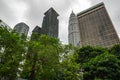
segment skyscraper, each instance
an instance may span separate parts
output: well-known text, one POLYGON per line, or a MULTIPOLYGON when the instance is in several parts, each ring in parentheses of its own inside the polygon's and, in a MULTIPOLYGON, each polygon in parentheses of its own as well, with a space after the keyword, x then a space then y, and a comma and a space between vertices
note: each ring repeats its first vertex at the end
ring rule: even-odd
POLYGON ((29 26, 22 22, 20 24, 19 22, 16 26, 15 24, 14 30, 21 36, 23 33, 26 37, 27 35, 29 30, 29 26))
POLYGON ((79 30, 77 17, 73 12, 72 10, 72 13, 70 15, 69 20, 68 33, 68 38, 69 44, 71 44, 75 46, 79 46, 80 39, 80 35, 79 30))
POLYGON ((32 32, 32 35, 31 35, 31 40, 36 40, 36 37, 40 36, 43 33, 41 32, 41 28, 38 26, 35 27, 32 32), (35 36, 35 35, 38 35, 38 36, 35 36), (35 35, 34 35, 35 34, 35 35))
POLYGON ((38 26, 37 26, 33 29, 32 33, 37 33, 35 34, 41 35, 41 28, 38 26))
POLYGON ((77 15, 79 24, 80 36, 80 45, 83 46, 91 45, 92 46, 100 46, 109 48, 110 47, 114 45, 119 43, 120 42, 117 34, 112 23, 110 18, 104 5, 104 3, 99 3, 101 4, 98 4, 86 10, 81 12, 77 15))
POLYGON ((58 38, 58 29, 59 31, 58 24, 59 22, 57 18, 59 15, 53 8, 51 8, 46 12, 44 13, 45 17, 44 15, 42 26, 42 34, 43 34, 53 37, 58 38))
POLYGON ((9 31, 13 30, 12 29, 11 27, 6 24, 6 23, 1 20, 0 21, 0 27, 5 28, 9 31))

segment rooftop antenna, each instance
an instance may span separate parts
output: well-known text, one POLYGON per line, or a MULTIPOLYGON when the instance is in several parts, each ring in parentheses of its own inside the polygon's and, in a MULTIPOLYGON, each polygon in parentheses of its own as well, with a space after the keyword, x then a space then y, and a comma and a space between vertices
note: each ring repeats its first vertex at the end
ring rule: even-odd
POLYGON ((71 13, 74 13, 73 8, 71 8, 71 13))
POLYGON ((73 10, 72 8, 72 13, 74 13, 73 10))

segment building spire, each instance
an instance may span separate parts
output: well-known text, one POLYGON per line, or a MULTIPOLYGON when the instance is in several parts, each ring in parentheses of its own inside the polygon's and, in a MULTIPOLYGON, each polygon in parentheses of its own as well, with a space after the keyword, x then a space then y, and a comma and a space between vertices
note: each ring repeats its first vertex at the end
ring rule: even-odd
POLYGON ((72 13, 75 13, 73 11, 72 9, 72 13))
POLYGON ((73 10, 72 9, 70 16, 71 17, 75 17, 76 16, 73 10))

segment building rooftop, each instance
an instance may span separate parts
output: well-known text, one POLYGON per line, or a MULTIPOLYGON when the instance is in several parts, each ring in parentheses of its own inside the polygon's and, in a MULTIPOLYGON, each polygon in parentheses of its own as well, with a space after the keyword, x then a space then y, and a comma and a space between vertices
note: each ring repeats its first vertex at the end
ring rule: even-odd
POLYGON ((51 12, 54 12, 58 17, 59 15, 52 7, 44 13, 45 15, 51 12))
POLYGON ((36 26, 33 30, 32 32, 36 32, 41 31, 41 28, 38 26, 36 26))
POLYGON ((15 28, 16 26, 21 27, 22 26, 30 28, 29 27, 29 26, 23 22, 21 22, 17 24, 16 23, 15 28))
POLYGON ((104 6, 104 3, 102 2, 98 4, 87 9, 77 14, 78 15, 80 15, 92 10, 98 7, 103 6, 104 6))
POLYGON ((70 15, 72 17, 73 16, 74 18, 75 14, 73 11, 72 11, 70 15))

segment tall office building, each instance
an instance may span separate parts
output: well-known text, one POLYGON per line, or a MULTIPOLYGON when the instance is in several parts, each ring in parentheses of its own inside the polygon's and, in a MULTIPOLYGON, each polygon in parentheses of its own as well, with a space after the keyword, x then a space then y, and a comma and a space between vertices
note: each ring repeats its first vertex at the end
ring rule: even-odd
POLYGON ((72 13, 70 15, 69 20, 68 33, 68 38, 69 44, 71 44, 75 46, 81 46, 79 45, 80 39, 80 35, 79 30, 77 17, 73 12, 72 10, 72 13))
POLYGON ((15 24, 14 30, 21 36, 23 33, 26 37, 27 35, 29 30, 29 26, 22 22, 20 24, 19 22, 16 26, 15 24))
POLYGON ((53 8, 51 8, 46 12, 44 13, 45 17, 44 15, 42 26, 42 34, 43 34, 53 37, 58 38, 58 29, 59 31, 58 24, 59 22, 57 18, 59 15, 53 8))
POLYGON ((5 28, 9 31, 13 30, 12 29, 11 27, 6 24, 6 23, 1 20, 0 21, 0 27, 5 28))
POLYGON ((117 34, 112 23, 110 18, 104 5, 104 3, 100 3, 86 10, 81 12, 77 15, 79 24, 80 36, 80 45, 83 46, 91 45, 92 46, 99 46, 106 47, 108 48, 113 46, 114 45, 119 43, 120 42, 117 34))
POLYGON ((37 26, 33 29, 31 37, 31 40, 35 40, 36 38, 37 37, 33 35, 36 34, 39 36, 42 34, 41 29, 39 26, 37 26))
POLYGON ((35 33, 39 35, 41 35, 41 28, 38 26, 37 26, 33 29, 32 34, 35 33))

